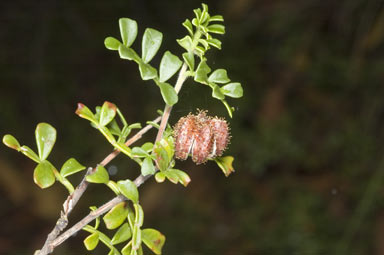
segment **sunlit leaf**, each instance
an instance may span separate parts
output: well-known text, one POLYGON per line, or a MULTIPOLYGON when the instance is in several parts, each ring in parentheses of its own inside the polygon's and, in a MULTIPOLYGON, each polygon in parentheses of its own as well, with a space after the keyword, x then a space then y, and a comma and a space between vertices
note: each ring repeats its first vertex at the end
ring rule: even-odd
POLYGON ((209 82, 219 83, 222 84, 230 82, 230 80, 227 75, 227 71, 224 69, 218 69, 214 71, 210 74, 210 75, 208 79, 209 82))
POLYGON ((240 83, 236 82, 237 83, 231 83, 227 84, 221 88, 222 93, 228 96, 235 98, 239 98, 243 96, 243 91, 242 87, 240 83))
POLYGON ((64 177, 71 175, 80 171, 84 170, 86 167, 80 164, 76 159, 72 158, 70 158, 64 163, 61 169, 60 174, 64 177))
POLYGON ((212 87, 212 97, 217 99, 221 100, 225 98, 225 96, 222 92, 219 86, 215 84, 213 84, 212 87))
POLYGON ((186 52, 182 54, 184 60, 187 64, 190 70, 193 71, 194 69, 195 63, 194 54, 191 52, 186 52))
POLYGON ((221 15, 215 15, 210 17, 210 22, 217 21, 223 22, 224 20, 223 16, 221 15))
POLYGON ((117 111, 116 105, 107 101, 105 101, 101 108, 99 120, 99 124, 102 126, 105 126, 112 121, 116 114, 116 109, 117 111))
POLYGON ((127 202, 121 202, 112 208, 103 218, 105 224, 108 230, 109 229, 115 229, 119 227, 125 220, 128 214, 128 205, 125 203, 127 202))
POLYGON ((156 30, 151 28, 147 28, 144 33, 142 43, 142 60, 146 63, 147 63, 153 59, 160 47, 162 41, 162 37, 163 37, 162 33, 156 30))
POLYGON ((174 87, 167 83, 159 83, 160 91, 161 89, 161 94, 164 100, 168 105, 172 106, 177 103, 178 99, 178 97, 174 87))
POLYGON ((196 81, 200 83, 207 84, 207 80, 208 78, 207 76, 211 71, 210 67, 207 65, 205 60, 202 60, 199 64, 196 70, 196 73, 194 78, 195 80, 196 81))
POLYGON ((222 157, 219 157, 214 159, 214 160, 221 169, 225 175, 226 176, 230 176, 228 175, 235 171, 232 165, 233 161, 234 161, 234 157, 230 156, 226 156, 222 157))
POLYGON ((157 78, 157 70, 155 68, 148 64, 141 62, 139 65, 139 69, 141 77, 143 80, 147 80, 154 79, 156 76, 157 78))
POLYGON ((99 236, 98 232, 95 232, 90 235, 83 241, 85 246, 87 250, 91 250, 95 249, 99 242, 99 236))
POLYGON ((32 149, 27 146, 23 145, 20 149, 21 152, 28 157, 38 163, 42 161, 40 159, 39 157, 32 149))
POLYGON ((193 27, 191 21, 188 19, 186 19, 182 24, 188 31, 191 36, 193 35, 193 27))
POLYGON ((164 182, 164 181, 166 177, 164 172, 160 171, 161 172, 156 173, 155 178, 158 183, 160 183, 164 182))
POLYGON ((218 49, 221 49, 221 46, 222 44, 220 40, 213 38, 212 39, 208 39, 205 41, 209 42, 207 43, 218 49))
POLYGON ((137 54, 133 49, 129 48, 122 44, 120 44, 118 49, 120 58, 129 60, 133 60, 137 62, 140 62, 140 58, 137 54))
POLYGON ((181 39, 177 39, 178 44, 183 47, 186 51, 192 51, 193 44, 192 39, 190 36, 185 36, 185 37, 181 39))
POLYGON ((209 25, 207 28, 209 32, 219 34, 225 34, 225 29, 224 25, 216 24, 211 24, 213 25, 209 25))
POLYGON ((146 157, 143 161, 141 168, 141 174, 144 176, 149 175, 153 175, 155 172, 156 171, 151 158, 150 157, 146 157))
POLYGON ((115 38, 113 37, 108 37, 104 40, 104 44, 107 49, 112 50, 118 50, 120 45, 121 45, 121 42, 115 38))
POLYGON ((81 103, 78 103, 77 108, 75 113, 82 118, 86 119, 96 124, 97 122, 97 121, 94 115, 88 107, 81 103))
POLYGON ((14 149, 18 151, 20 151, 21 147, 19 143, 16 138, 11 135, 7 134, 3 136, 3 140, 2 140, 4 144, 10 148, 14 149))
POLYGON ((142 240, 146 246, 150 249, 156 254, 158 255, 161 254, 163 245, 164 245, 165 241, 165 236, 155 229, 147 228, 148 229, 143 229, 141 234, 142 236, 142 240))
POLYGON ((123 41, 123 44, 128 47, 130 47, 135 40, 137 35, 138 28, 137 23, 136 21, 128 18, 120 18, 119 20, 119 24, 121 36, 123 41))
POLYGON ((137 226, 135 226, 133 230, 132 237, 132 250, 138 250, 141 244, 141 229, 137 226))
POLYGON ((164 82, 171 78, 180 68, 182 64, 182 61, 175 55, 168 51, 167 50, 164 54, 160 63, 159 72, 159 78, 160 82, 164 82))
POLYGON ((46 159, 50 153, 55 143, 56 139, 56 129, 51 126, 50 124, 46 123, 39 123, 36 128, 35 133, 36 141, 38 149, 39 158, 42 160, 46 159))
POLYGON ((50 162, 46 161, 42 161, 42 162, 38 164, 34 170, 34 181, 40 188, 44 189, 49 187, 54 184, 55 180, 54 169, 54 167, 50 162))
POLYGON ((86 180, 89 182, 94 183, 104 183, 104 184, 108 183, 109 179, 109 176, 107 171, 104 166, 100 165, 99 164, 96 168, 95 172, 94 172, 91 174, 86 176, 86 180))
POLYGON ((127 179, 128 180, 123 180, 118 182, 118 187, 121 193, 130 200, 134 202, 135 203, 137 203, 139 198, 139 194, 136 186, 131 180, 127 179))
POLYGON ((131 241, 126 245, 125 245, 121 251, 122 255, 131 255, 132 249, 132 241, 131 241))
POLYGON ((111 242, 114 245, 124 242, 130 239, 132 235, 131 230, 128 224, 129 223, 124 223, 118 230, 114 235, 111 242))

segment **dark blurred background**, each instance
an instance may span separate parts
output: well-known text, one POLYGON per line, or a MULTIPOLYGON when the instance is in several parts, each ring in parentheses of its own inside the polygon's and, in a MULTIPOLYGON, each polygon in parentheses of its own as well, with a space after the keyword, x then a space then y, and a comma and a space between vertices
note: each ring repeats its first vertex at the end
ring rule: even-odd
MULTIPOLYGON (((208 55, 210 67, 228 69, 230 79, 242 82, 245 94, 240 100, 228 100, 237 109, 231 122, 233 139, 228 154, 235 156, 235 173, 226 178, 213 162, 197 167, 189 160, 178 163, 178 167, 187 170, 193 180, 187 188, 169 183, 157 184, 152 179, 140 187, 141 199, 145 212, 145 226, 160 229, 167 237, 164 254, 200 255, 205 254, 240 255, 244 254, 277 255, 309 255, 326 254, 343 255, 384 254, 384 162, 383 153, 384 87, 384 0, 302 0, 282 1, 222 0, 205 2, 210 6, 210 13, 224 15, 227 30, 221 51, 211 50, 208 55)), ((168 49, 177 55, 183 52, 175 40, 184 36, 187 31, 180 25, 184 20, 194 16, 192 10, 201 6, 201 2, 192 0, 177 1, 137 0, 89 1, 61 0, 19 1, 0 2, 0 134, 11 133, 23 143, 35 149, 34 130, 39 121, 51 123, 58 131, 58 138, 50 159, 58 168, 71 156, 87 166, 96 166, 112 149, 98 132, 74 114, 78 101, 93 108, 106 100, 116 103, 131 123, 154 119, 163 105, 158 89, 153 83, 141 81, 136 64, 120 59, 116 53, 105 49, 103 42, 106 36, 119 37, 118 18, 129 17, 139 21, 139 36, 133 47, 139 51, 142 33, 147 26, 163 31, 164 38, 160 53, 168 49)), ((34 163, 20 154, 0 145, 0 254, 31 254, 42 245, 59 214, 66 192, 59 183, 46 190, 41 190, 32 182, 34 163)), ((210 96, 210 90, 189 80, 181 91, 180 100, 173 112, 171 123, 197 108, 206 109, 213 115, 227 116, 224 106, 210 96)), ((70 218, 70 224, 82 218, 90 205, 101 205, 114 195, 103 185, 91 185, 70 218)), ((59 247, 54 254, 86 254, 82 241, 86 235, 83 231, 59 247)), ((121 155, 108 166, 118 170, 116 178, 135 177, 140 170, 121 155)), ((138 145, 154 139, 155 131, 150 131, 138 145)), ((107 254, 107 249, 96 249, 93 254, 107 254)), ((70 178, 76 184, 80 181, 81 174, 70 178)), ((153 62, 158 67, 158 56, 153 62)))

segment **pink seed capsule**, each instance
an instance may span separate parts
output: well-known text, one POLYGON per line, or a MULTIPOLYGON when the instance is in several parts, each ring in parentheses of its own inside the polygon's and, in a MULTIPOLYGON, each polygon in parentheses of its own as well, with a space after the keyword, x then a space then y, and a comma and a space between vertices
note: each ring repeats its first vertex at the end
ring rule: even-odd
POLYGON ((214 142, 215 146, 214 151, 212 151, 213 157, 221 156, 224 150, 226 149, 230 139, 228 123, 223 119, 220 119, 216 117, 210 120, 210 125, 213 131, 214 137, 214 142))
POLYGON ((187 159, 189 153, 191 152, 193 143, 195 138, 197 134, 197 129, 196 116, 189 114, 188 116, 184 117, 181 118, 177 123, 174 128, 175 148, 175 157, 179 159, 183 160, 187 159))
POLYGON ((222 154, 226 148, 230 138, 228 124, 225 120, 216 117, 214 118, 207 116, 206 111, 199 111, 197 115, 190 114, 185 117, 182 117, 177 123, 174 128, 175 148, 175 157, 184 161, 190 153, 193 161, 197 164, 205 163, 208 159, 223 155, 222 154))

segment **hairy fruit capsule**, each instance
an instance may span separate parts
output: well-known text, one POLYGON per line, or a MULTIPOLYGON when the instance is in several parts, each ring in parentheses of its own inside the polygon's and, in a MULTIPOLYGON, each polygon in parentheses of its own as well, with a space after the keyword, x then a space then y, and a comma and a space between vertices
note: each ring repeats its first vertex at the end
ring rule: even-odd
POLYGON ((225 150, 230 139, 229 127, 227 122, 223 119, 216 117, 207 116, 206 111, 200 111, 197 115, 189 114, 178 121, 174 128, 175 148, 175 157, 184 161, 190 154, 192 156, 192 160, 197 164, 205 163, 209 159, 221 156, 224 150, 225 150))

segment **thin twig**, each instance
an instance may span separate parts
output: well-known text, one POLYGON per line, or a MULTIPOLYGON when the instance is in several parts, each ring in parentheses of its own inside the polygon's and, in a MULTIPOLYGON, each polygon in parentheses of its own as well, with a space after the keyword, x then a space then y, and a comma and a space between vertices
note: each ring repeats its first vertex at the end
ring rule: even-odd
MULTIPOLYGON (((119 195, 100 207, 96 210, 91 212, 85 217, 58 237, 60 233, 66 226, 60 231, 56 231, 56 227, 51 233, 55 231, 57 238, 45 244, 46 250, 37 251, 35 254, 41 255, 45 255, 51 253, 55 248, 66 240, 74 234, 81 230, 83 227, 93 220, 107 212, 116 205, 121 202, 126 200, 125 196, 119 195)), ((155 142, 160 141, 162 137, 168 121, 172 108, 172 106, 166 105, 163 115, 161 118, 161 122, 156 138, 155 142)), ((186 75, 187 65, 184 63, 179 73, 178 79, 175 86, 176 93, 178 93, 180 90, 187 77, 186 75)), ((140 131, 134 136, 126 142, 127 146, 140 139, 143 134, 149 130, 153 126, 149 125, 140 131)), ((138 187, 151 177, 153 175, 142 176, 144 175, 139 175, 134 181, 135 185, 138 187)), ((116 157, 119 152, 118 149, 107 156, 100 164, 106 165, 108 163, 115 157, 116 157)), ((160 119, 160 117, 153 122, 158 122, 160 119)), ((66 220, 66 224, 68 224, 68 220, 66 220)), ((83 192, 84 192, 87 185, 85 187, 83 192)), ((74 206, 72 204, 72 209, 74 206)))
MULTIPOLYGON (((86 177, 94 172, 96 168, 88 168, 87 172, 84 176, 82 180, 73 193, 68 196, 63 205, 63 210, 61 211, 61 215, 52 231, 48 235, 46 240, 41 250, 35 252, 36 255, 43 255, 51 253, 53 249, 51 251, 51 244, 68 225, 68 217, 71 212, 87 188, 89 183, 86 181, 86 177)), ((143 134, 149 131, 153 126, 151 125, 147 125, 124 143, 129 146, 141 138, 143 134)), ((115 150, 107 156, 100 164, 104 166, 106 165, 117 156, 120 152, 119 150, 115 150)), ((152 122, 157 123, 161 120, 161 117, 158 117, 152 122)))

